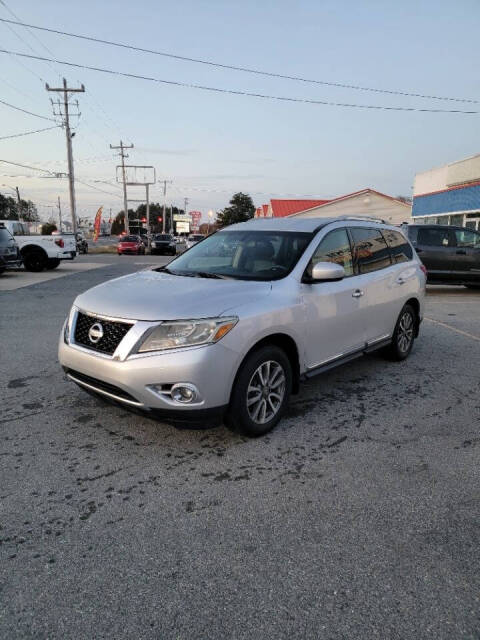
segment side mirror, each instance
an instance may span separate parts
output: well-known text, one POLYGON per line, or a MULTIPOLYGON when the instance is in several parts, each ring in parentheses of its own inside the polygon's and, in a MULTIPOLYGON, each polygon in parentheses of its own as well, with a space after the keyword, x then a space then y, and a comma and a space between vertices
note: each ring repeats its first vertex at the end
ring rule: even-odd
POLYGON ((345 277, 345 271, 343 266, 332 262, 319 262, 313 266, 312 273, 311 282, 331 281, 340 280, 345 277))

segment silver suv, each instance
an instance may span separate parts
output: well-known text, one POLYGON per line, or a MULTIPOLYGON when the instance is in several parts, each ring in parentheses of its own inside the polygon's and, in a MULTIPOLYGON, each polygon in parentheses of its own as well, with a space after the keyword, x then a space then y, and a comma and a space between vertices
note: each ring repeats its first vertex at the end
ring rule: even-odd
POLYGON ((69 378, 87 390, 132 408, 169 420, 186 421, 220 418, 242 433, 258 437, 273 428, 285 412, 291 393, 297 393, 301 381, 373 350, 384 347, 396 361, 408 357, 422 321, 426 273, 405 235, 397 228, 366 219, 348 217, 324 219, 258 219, 228 227, 203 240, 164 267, 125 276, 94 287, 76 298, 59 340, 59 358, 69 378))

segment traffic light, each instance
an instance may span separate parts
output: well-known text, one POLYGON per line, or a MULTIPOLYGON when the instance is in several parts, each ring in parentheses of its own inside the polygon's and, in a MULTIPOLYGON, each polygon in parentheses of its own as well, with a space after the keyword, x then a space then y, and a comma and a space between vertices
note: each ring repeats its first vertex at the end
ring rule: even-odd
POLYGON ((142 218, 141 221, 142 223, 146 223, 147 220, 146 217, 142 218))
POLYGON ((157 222, 162 222, 162 216, 158 216, 157 220, 159 221, 157 222))

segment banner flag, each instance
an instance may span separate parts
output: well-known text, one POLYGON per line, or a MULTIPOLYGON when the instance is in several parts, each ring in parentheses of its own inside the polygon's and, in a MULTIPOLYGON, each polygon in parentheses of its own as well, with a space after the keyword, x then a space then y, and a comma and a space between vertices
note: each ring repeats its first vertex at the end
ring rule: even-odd
POLYGON ((101 218, 103 206, 101 206, 98 210, 96 214, 94 224, 94 228, 93 241, 96 242, 100 234, 101 226, 101 218))

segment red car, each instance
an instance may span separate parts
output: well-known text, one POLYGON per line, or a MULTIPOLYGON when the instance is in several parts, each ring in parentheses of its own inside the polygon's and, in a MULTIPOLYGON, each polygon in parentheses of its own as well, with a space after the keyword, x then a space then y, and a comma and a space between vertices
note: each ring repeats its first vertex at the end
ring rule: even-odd
POLYGON ((117 251, 118 255, 127 254, 145 254, 145 246, 142 241, 141 237, 136 235, 126 235, 119 240, 117 247, 117 251))

